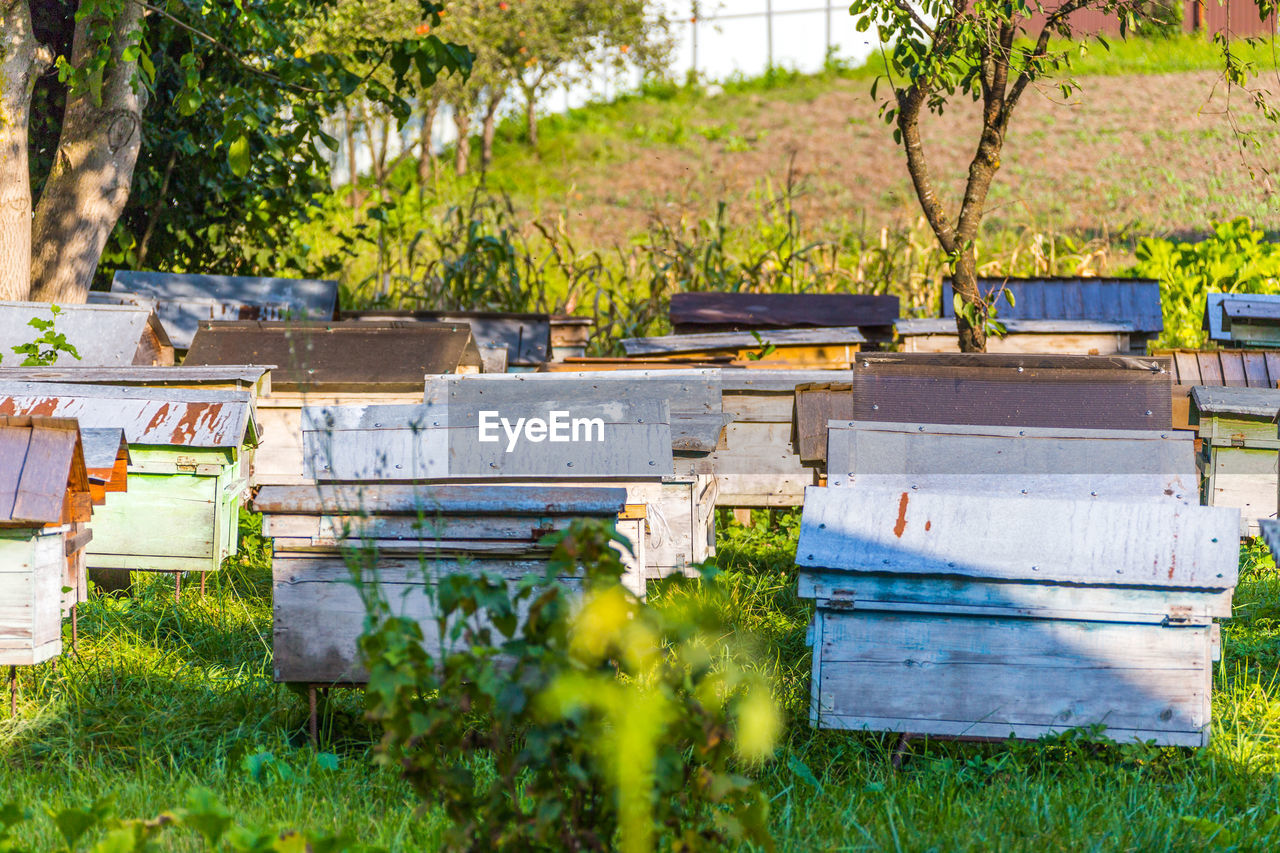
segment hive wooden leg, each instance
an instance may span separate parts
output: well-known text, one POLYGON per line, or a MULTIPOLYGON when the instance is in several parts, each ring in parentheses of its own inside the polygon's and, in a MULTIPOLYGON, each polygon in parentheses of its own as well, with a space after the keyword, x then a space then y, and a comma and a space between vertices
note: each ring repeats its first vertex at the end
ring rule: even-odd
POLYGON ((202 572, 200 580, 200 595, 202 599, 205 595, 206 591, 206 587, 207 573, 202 572))
POLYGON ((900 769, 905 759, 910 753, 910 734, 906 732, 902 732, 899 737, 892 752, 891 765, 894 770, 900 769))
POLYGON ((10 708, 11 716, 16 717, 17 713, 17 669, 16 665, 10 665, 9 670, 10 708))
POLYGON ((317 697, 316 686, 311 683, 308 687, 309 719, 309 730, 310 740, 313 748, 318 748, 318 728, 317 697))
POLYGON ((182 572, 175 572, 175 603, 180 603, 180 599, 182 580, 182 572))

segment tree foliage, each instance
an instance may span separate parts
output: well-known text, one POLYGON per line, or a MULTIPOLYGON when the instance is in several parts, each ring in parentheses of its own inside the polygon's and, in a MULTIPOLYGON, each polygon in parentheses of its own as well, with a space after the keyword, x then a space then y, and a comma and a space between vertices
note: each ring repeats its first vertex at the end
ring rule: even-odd
POLYGON ((850 8, 859 30, 878 29, 888 72, 873 84, 872 93, 890 92, 882 103, 882 115, 894 128, 894 139, 903 148, 913 185, 925 216, 952 265, 954 289, 961 302, 956 321, 962 350, 984 351, 992 319, 989 301, 977 290, 975 243, 1014 111, 1029 89, 1051 87, 1065 99, 1077 86, 1070 76, 1071 59, 1095 44, 1105 49, 1106 40, 1078 32, 1071 21, 1075 13, 1090 11, 1119 19, 1122 35, 1161 22, 1168 11, 1145 0, 1072 0, 1050 5, 1031 0, 855 0, 850 8), (925 147, 922 116, 928 113, 941 114, 958 99, 980 104, 981 126, 959 204, 949 203, 925 147))
MULTIPOLYGON (((357 88, 402 119, 410 113, 409 93, 433 84, 440 74, 468 72, 472 55, 463 47, 414 30, 372 32, 341 55, 308 48, 308 22, 333 0, 240 0, 206 4, 195 0, 49 0, 35 5, 34 38, 55 53, 56 79, 36 74, 31 142, 37 256, 31 275, 36 296, 58 292, 69 301, 82 301, 101 256, 125 265, 246 272, 256 271, 287 243, 292 224, 302 217, 323 184, 329 153, 337 144, 326 131, 326 120, 357 88), (110 158, 115 172, 105 178, 92 168, 95 155, 110 158), (96 194, 113 199, 109 207, 84 202, 96 194), (131 157, 121 157, 121 136, 136 147, 131 157), (368 69, 389 69, 377 78, 368 69)), ((409 5, 429 24, 439 24, 440 3, 416 0, 409 5)), ((26 115, 5 115, 6 121, 27 123, 26 115)))

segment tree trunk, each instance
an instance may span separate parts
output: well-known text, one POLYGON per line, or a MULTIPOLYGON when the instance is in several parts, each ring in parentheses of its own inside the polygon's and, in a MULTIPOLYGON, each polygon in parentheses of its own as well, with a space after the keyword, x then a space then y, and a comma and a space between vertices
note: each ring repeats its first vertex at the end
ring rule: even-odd
POLYGON ((350 106, 345 107, 345 118, 344 125, 350 192, 350 204, 353 211, 358 211, 360 203, 358 190, 357 157, 354 126, 352 119, 350 106))
POLYGON ((536 151, 538 144, 538 131, 536 109, 536 90, 527 88, 524 92, 525 96, 525 111, 527 131, 529 145, 536 151))
MULTIPOLYGON (((143 10, 139 3, 125 3, 109 26, 110 55, 98 99, 88 90, 68 98, 57 152, 36 210, 33 224, 32 297, 40 302, 85 303, 104 247, 128 200, 133 173, 141 146, 141 118, 145 91, 138 77, 136 60, 128 63, 123 57, 124 50, 138 43, 143 10)), ((82 68, 99 49, 89 29, 102 22, 87 16, 76 23, 71 62, 82 68)))
POLYGON ((419 161, 418 166, 419 198, 421 202, 426 187, 435 172, 435 160, 433 148, 433 129, 439 105, 439 99, 435 97, 429 97, 425 103, 419 139, 419 161))
POLYGON ((455 174, 462 177, 468 170, 470 154, 470 138, 471 116, 469 111, 464 106, 455 106, 453 112, 453 118, 457 132, 457 139, 455 153, 455 174))
POLYGON ((982 209, 995 169, 978 168, 980 163, 988 165, 986 161, 989 129, 984 127, 983 140, 973 161, 957 227, 953 227, 944 207, 938 197, 920 133, 919 113, 926 100, 926 93, 911 88, 900 98, 897 120, 910 176, 923 212, 943 250, 952 257, 952 286, 963 302, 978 306, 978 324, 971 324, 960 312, 956 312, 958 342, 961 352, 986 352, 985 311, 976 283, 976 258, 972 242, 980 225, 982 209), (985 184, 978 185, 985 174, 985 184))
POLYGON ((482 128, 482 157, 481 162, 482 172, 487 172, 492 161, 494 140, 496 133, 496 121, 498 111, 505 93, 491 88, 485 110, 482 128))
POLYGON ((31 98, 37 76, 52 58, 48 49, 38 44, 33 31, 27 0, 18 0, 7 4, 0 12, 0 109, 0 300, 24 300, 28 298, 31 284, 32 210, 28 154, 28 132, 31 98))

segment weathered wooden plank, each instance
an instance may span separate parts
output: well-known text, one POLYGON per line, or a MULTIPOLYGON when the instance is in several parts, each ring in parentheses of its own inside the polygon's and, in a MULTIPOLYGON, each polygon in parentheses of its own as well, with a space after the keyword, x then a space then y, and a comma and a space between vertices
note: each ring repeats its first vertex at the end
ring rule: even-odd
POLYGON ((858 611, 911 612, 984 616, 1163 624, 1167 622, 1206 624, 1214 617, 1231 617, 1232 590, 1096 586, 977 580, 969 578, 888 575, 806 570, 799 575, 797 596, 815 600, 817 607, 858 611))
POLYGON ((899 488, 815 488, 807 490, 797 555, 799 566, 842 570, 1085 583, 1219 589, 1236 586, 1239 511, 1224 508, 1192 506, 1171 502, 1087 501, 1050 498, 1030 499, 913 491, 905 478, 899 488))
POLYGON ((48 382, 72 384, 166 387, 207 387, 228 390, 248 390, 263 394, 270 393, 270 365, 146 366, 112 367, 77 366, 55 367, 0 367, 0 382, 48 382))
MULTIPOLYGON (((401 428, 340 429, 303 429, 307 475, 326 480, 548 477, 581 478, 617 477, 652 478, 673 474, 672 437, 666 401, 640 398, 585 404, 576 400, 540 399, 507 405, 501 395, 472 402, 464 393, 449 401, 447 417, 436 403, 416 409, 367 407, 342 418, 369 418, 401 428)), ((326 423, 337 417, 331 412, 308 415, 310 424, 326 423)))
POLYGON ((1276 383, 1268 374, 1266 360, 1263 353, 1243 351, 1234 352, 1224 351, 1220 353, 1220 357, 1239 360, 1245 379, 1245 384, 1250 387, 1275 387, 1276 383))
POLYGON ((1265 418, 1275 420, 1280 412, 1280 389, 1260 388, 1220 387, 1207 385, 1194 387, 1191 392, 1193 404, 1201 414, 1236 415, 1265 418))
POLYGON ((1217 352, 1203 352, 1196 355, 1201 381, 1207 385, 1223 385, 1223 379, 1221 363, 1217 352))
POLYGON ((828 425, 830 421, 850 421, 853 416, 852 384, 812 384, 798 387, 796 397, 796 450, 803 463, 823 466, 827 463, 828 440, 828 425))
POLYGON ((453 376, 429 376, 426 380, 427 389, 424 399, 428 402, 448 400, 452 404, 476 404, 487 401, 506 407, 519 407, 537 404, 549 399, 587 404, 638 399, 667 400, 671 413, 692 414, 721 413, 721 371, 714 369, 664 370, 599 371, 453 376))
POLYGON ((1276 518, 1280 485, 1280 457, 1275 450, 1245 448, 1217 447, 1212 450, 1208 466, 1205 499, 1210 506, 1236 508, 1240 513, 1240 535, 1257 535, 1259 519, 1276 518))
POLYGON ((828 486, 899 484, 906 478, 916 490, 948 491, 978 495, 1073 497, 1079 499, 1174 500, 1198 503, 1199 479, 1195 462, 1194 433, 1123 430, 1091 430, 861 422, 832 422, 829 434, 828 486))
POLYGON ((941 736, 1036 737, 1070 728, 1103 725, 1111 739, 1153 740, 1165 744, 1202 745, 1207 740, 1210 628, 1015 619, 996 619, 908 614, 848 613, 829 611, 823 615, 821 642, 814 655, 822 657, 822 682, 816 716, 821 727, 900 731, 941 736))
MULTIPOLYGON (((33 426, 31 433, 12 511, 12 519, 51 523, 61 522, 67 496, 73 458, 79 442, 78 432, 62 429, 44 429, 33 426)), ((83 492, 89 491, 85 482, 83 492)))
POLYGON ((400 513, 433 515, 437 513, 455 514, 542 515, 616 515, 624 511, 627 492, 622 488, 584 488, 577 486, 540 487, 509 485, 414 485, 374 484, 338 486, 320 484, 309 486, 264 486, 254 499, 254 510, 266 513, 305 514, 400 513))
MULTIPOLYGON (((993 336, 988 339, 986 353, 1000 353, 1102 355, 1128 353, 1132 347, 1130 334, 1126 333, 1055 333, 1041 332, 1031 333, 1010 328, 1004 336, 993 336)), ((958 337, 955 333, 922 334, 902 333, 901 350, 908 353, 960 353, 958 337)))
POLYGON ((1195 385, 1202 383, 1198 354, 1181 350, 1173 352, 1173 357, 1176 370, 1176 384, 1195 385))
POLYGON ((424 374, 480 371, 481 357, 467 325, 445 324, 349 321, 344 323, 279 322, 245 322, 201 323, 183 364, 206 365, 255 363, 276 365, 272 372, 272 386, 280 390, 341 391, 406 391, 420 388, 424 374))
MULTIPOLYGON (((361 664, 356 644, 363 631, 367 611, 359 591, 350 582, 350 569, 341 557, 317 557, 309 559, 276 559, 273 564, 273 663, 277 682, 333 683, 363 683, 368 676, 361 664)), ((424 567, 418 559, 391 559, 380 560, 377 571, 368 575, 368 582, 377 584, 368 594, 381 594, 395 616, 413 619, 422 624, 427 653, 440 654, 442 639, 436 627, 432 588, 439 577, 452 572, 487 572, 507 578, 511 584, 524 575, 544 573, 546 564, 539 560, 503 560, 479 559, 464 562, 445 560, 424 567)), ((567 578, 562 581, 571 589, 580 587, 580 580, 567 578)))
POLYGON ((627 355, 649 355, 726 350, 758 350, 764 348, 763 340, 778 347, 789 346, 812 346, 829 345, 854 346, 863 344, 868 339, 855 327, 834 327, 818 329, 764 329, 757 332, 761 340, 749 332, 729 332, 622 339, 621 343, 627 355))
POLYGON ((1227 386, 1247 386, 1247 382, 1243 363, 1236 353, 1219 353, 1219 361, 1221 368, 1223 384, 1227 386))

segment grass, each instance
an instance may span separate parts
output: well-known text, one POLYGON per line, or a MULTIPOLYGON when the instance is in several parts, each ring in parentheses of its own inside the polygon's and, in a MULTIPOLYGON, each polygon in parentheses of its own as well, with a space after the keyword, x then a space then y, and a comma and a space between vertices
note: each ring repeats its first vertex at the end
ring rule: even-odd
MULTIPOLYGON (((732 596, 725 618, 757 642, 760 666, 775 675, 777 698, 791 722, 776 758, 758 774, 772 800, 774 833, 781 850, 1094 850, 1273 849, 1280 836, 1280 712, 1280 576, 1260 545, 1243 547, 1234 618, 1223 627, 1223 657, 1215 672, 1212 744, 1200 751, 1100 744, 1067 736, 1042 742, 985 745, 932 743, 916 747, 899 772, 890 768, 890 737, 811 730, 807 723, 809 605, 795 597, 794 547, 798 515, 757 513, 752 527, 722 526, 718 561, 732 596)), ((203 599, 190 583, 175 606, 170 578, 142 576, 132 600, 96 599, 82 606, 80 654, 22 673, 22 702, 18 719, 0 718, 0 800, 58 809, 112 794, 121 815, 151 817, 180 804, 189 787, 208 786, 244 824, 347 831, 363 841, 397 850, 434 849, 441 821, 432 809, 420 815, 408 790, 389 771, 371 766, 372 732, 361 721, 358 693, 334 692, 324 753, 305 746, 303 701, 271 680, 269 568, 254 516, 244 516, 245 552, 214 577, 203 599)), ((19 842, 38 850, 60 847, 53 822, 42 814, 20 828, 19 842)), ((169 849, 202 850, 196 836, 171 835, 169 849)), ((659 606, 691 592, 673 585, 653 596, 659 606)))

